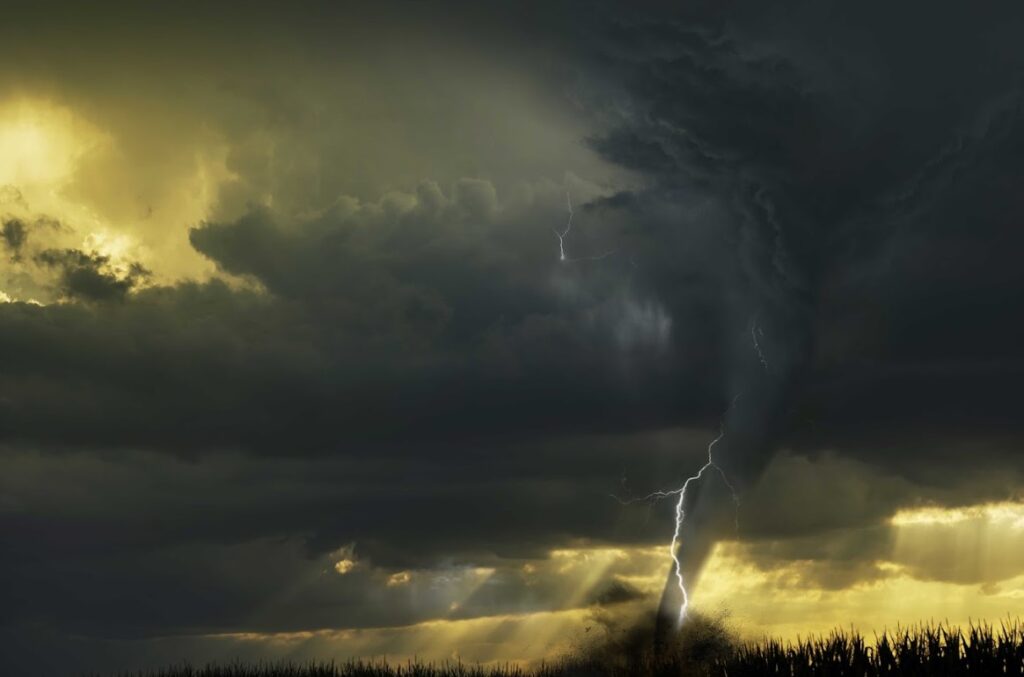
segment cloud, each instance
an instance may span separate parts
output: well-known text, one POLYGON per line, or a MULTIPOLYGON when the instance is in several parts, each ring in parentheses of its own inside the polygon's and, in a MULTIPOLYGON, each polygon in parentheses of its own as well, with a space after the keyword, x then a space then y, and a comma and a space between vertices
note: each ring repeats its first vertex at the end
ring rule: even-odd
MULTIPOLYGON (((620 285, 631 275, 621 262, 599 267, 561 265, 547 229, 532 224, 563 218, 560 190, 550 185, 525 201, 491 204, 494 188, 481 181, 458 182, 446 193, 429 183, 410 193, 392 193, 373 203, 342 197, 329 210, 292 220, 260 208, 233 222, 203 224, 192 231, 193 244, 228 274, 249 279, 249 289, 218 282, 142 285, 145 275, 139 266, 75 248, 41 250, 33 260, 56 275, 56 286, 66 299, 123 300, 118 306, 9 307, 1 341, 23 357, 23 368, 6 376, 15 396, 0 412, 10 423, 8 439, 28 443, 147 447, 194 454, 229 447, 276 454, 356 453, 361 444, 399 449, 414 435, 424 444, 484 437, 502 439, 588 431, 596 412, 618 412, 605 425, 628 432, 681 420, 701 421, 717 394, 709 378, 714 363, 677 358, 669 371, 661 361, 675 339, 668 327, 702 311, 708 301, 698 292, 664 307, 653 287, 641 280, 624 294, 620 285), (70 338, 60 328, 75 325, 77 382, 65 381, 48 356, 70 338)), ((689 323, 679 340, 710 351, 716 334, 689 323)), ((580 229, 602 227, 601 219, 590 215, 580 229)))
MULTIPOLYGON (((767 368, 732 352, 722 358, 739 400, 724 421, 726 436, 716 456, 742 487, 790 486, 789 478, 763 474, 779 448, 792 445, 806 453, 828 449, 884 467, 896 477, 882 485, 893 499, 907 489, 902 480, 950 486, 940 475, 952 468, 978 468, 978 458, 951 451, 959 438, 985 449, 986 462, 1006 467, 1020 431, 1009 405, 1020 369, 1009 342, 1018 342, 1024 324, 1008 313, 1011 296, 1024 290, 1009 252, 1020 250, 1010 222, 1022 213, 1002 177, 1020 172, 1018 145, 1024 138, 1019 73, 1023 57, 1006 42, 983 79, 965 71, 966 53, 943 48, 952 41, 966 48, 954 10, 909 52, 902 28, 915 23, 911 11, 888 20, 877 43, 864 32, 875 9, 867 6, 843 23, 809 10, 780 22, 773 10, 747 5, 724 9, 697 6, 682 10, 676 24, 636 12, 597 32, 595 66, 582 93, 605 117, 606 130, 591 137, 591 145, 606 158, 649 178, 646 198, 682 205, 698 196, 718 206, 720 235, 735 242, 732 258, 714 259, 727 269, 719 302, 737 319, 758 317, 767 368), (828 50, 807 35, 836 34, 828 50)), ((687 512, 698 524, 715 520, 702 514, 730 509, 706 491, 687 512)), ((841 587, 872 574, 870 561, 827 583, 841 587)), ((991 36, 993 17, 958 17, 991 36)), ((813 531, 837 527, 844 517, 829 513, 813 531)), ((850 510, 864 517, 877 513, 871 503, 850 510)), ((1000 20, 1020 23, 1019 12, 1007 12, 1000 20)), ((795 497, 779 495, 780 505, 796 506, 795 497)), ((814 557, 824 563, 840 555, 829 552, 814 557)), ((805 518, 779 522, 795 529, 805 518)))
POLYGON ((113 267, 108 256, 72 249, 58 250, 48 248, 35 256, 36 262, 46 267, 59 271, 58 284, 59 291, 64 298, 98 301, 123 300, 128 292, 149 276, 149 271, 138 263, 130 263, 125 271, 120 271, 113 267))
POLYGON ((372 12, 356 27, 343 13, 259 9, 230 18, 186 8, 154 22, 145 9, 132 10, 138 31, 109 32, 113 10, 26 17, 0 28, 17 68, 0 67, 2 92, 28 86, 36 111, 73 109, 95 144, 60 162, 60 187, 2 188, 4 260, 0 315, 0 415, 0 516, 5 534, 5 621, 118 636, 396 624, 514 610, 526 613, 657 595, 662 547, 642 572, 617 559, 618 545, 652 547, 670 534, 671 506, 615 502, 675 486, 700 464, 731 400, 717 459, 742 489, 738 536, 728 494, 709 482, 692 517, 708 538, 692 542, 694 568, 725 538, 757 582, 777 571, 779 589, 831 596, 860 585, 886 590, 899 579, 1002 585, 1017 564, 994 550, 991 572, 978 563, 945 573, 917 557, 948 535, 935 526, 919 539, 886 520, 920 500, 955 505, 1010 499, 1019 485, 1021 342, 1021 177, 1020 11, 1007 5, 980 11, 928 4, 799 7, 695 2, 678 8, 487 10, 372 12), (574 588, 559 567, 588 571, 574 556, 548 554, 581 542, 604 550, 600 580, 574 588), (576 206, 571 252, 617 252, 601 261, 560 262, 552 227, 564 224, 567 188, 576 206), (753 317, 762 331, 763 365, 749 338, 753 317), (245 33, 269 47, 255 52, 232 36, 245 33))
POLYGON ((638 600, 647 598, 646 595, 629 583, 619 580, 613 580, 603 587, 593 593, 592 598, 593 603, 602 606, 610 606, 638 600))
POLYGON ((0 233, 6 247, 11 253, 12 260, 16 259, 20 256, 20 252, 27 238, 27 228, 23 222, 16 218, 12 218, 4 221, 2 230, 0 233))

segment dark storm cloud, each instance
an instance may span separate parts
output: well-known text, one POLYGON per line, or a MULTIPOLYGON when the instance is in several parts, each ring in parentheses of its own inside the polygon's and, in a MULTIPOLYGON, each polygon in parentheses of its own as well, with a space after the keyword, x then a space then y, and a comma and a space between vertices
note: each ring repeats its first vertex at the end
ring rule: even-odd
MULTIPOLYGON (((424 620, 445 605, 415 610, 350 588, 314 618, 305 595, 259 623, 248 611, 263 600, 261 590, 278 589, 324 563, 325 554, 349 542, 380 567, 420 569, 452 560, 473 564, 540 556, 571 539, 648 541, 658 529, 646 510, 625 514, 609 494, 627 471, 639 491, 658 483, 662 470, 678 476, 678 444, 699 456, 708 439, 696 432, 659 439, 637 433, 681 420, 706 420, 706 401, 715 399, 706 359, 665 363, 673 342, 641 284, 626 294, 617 287, 629 277, 627 264, 560 266, 551 229, 531 227, 565 219, 562 190, 543 186, 526 202, 501 202, 487 181, 462 180, 445 190, 430 182, 370 204, 344 197, 322 214, 294 220, 262 209, 230 222, 201 224, 192 231, 193 245, 225 270, 249 280, 261 291, 234 290, 217 282, 125 290, 120 302, 37 306, 17 302, 1 307, 3 352, 21 358, 5 366, 2 414, 12 481, 4 489, 3 529, 16 541, 32 539, 31 550, 10 549, 5 572, 26 583, 6 596, 9 621, 61 616, 64 629, 116 636, 250 627, 303 629, 319 625, 391 625, 424 620), (658 449, 657 461, 633 470, 634 447, 658 449), (45 492, 24 491, 18 469, 28 477, 50 476, 45 492), (271 565, 261 543, 294 543, 271 565), (226 470, 213 452, 227 448, 242 453, 226 470), (256 573, 238 563, 250 557, 272 569, 256 573), (88 591, 77 591, 73 582, 98 571, 88 591), (150 451, 170 452, 189 461, 159 460, 150 451), (47 449, 40 457, 18 454, 17 449, 47 449), (209 567, 229 572, 213 579, 209 567)), ((521 586, 501 577, 462 614, 498 613, 514 600, 521 586)), ((41 260, 59 268, 93 265, 101 273, 107 262, 80 252, 54 251, 41 260)), ((531 609, 555 608, 565 593, 556 585, 530 590, 531 609)), ((689 332, 681 338, 701 355, 712 354, 714 332, 689 332)), ((594 603, 626 601, 628 590, 594 591, 594 603)), ((583 202, 578 227, 599 232, 601 224, 583 202)))
MULTIPOLYGON (((1020 27, 1024 14, 1010 4, 987 7, 985 12, 906 5, 892 13, 871 2, 846 8, 829 2, 782 9, 751 5, 690 5, 673 18, 624 12, 602 33, 586 91, 594 107, 604 109, 607 129, 590 140, 598 153, 657 181, 651 192, 671 201, 681 194, 701 194, 721 205, 723 231, 733 233, 738 268, 721 303, 745 315, 766 363, 764 373, 751 372, 751 363, 728 358, 741 399, 725 419, 729 432, 719 452, 720 462, 744 487, 756 482, 778 445, 841 449, 918 479, 936 482, 933 461, 941 454, 945 469, 971 467, 978 459, 941 451, 963 438, 998 452, 986 462, 1015 467, 1020 428, 1014 391, 1022 371, 1018 347, 1024 328, 1012 306, 1024 287, 1016 260, 1019 249, 1021 206, 1013 187, 1021 171, 1023 57, 1008 26, 1020 27)), ((708 501, 697 498, 691 513, 687 570, 698 570, 706 548, 708 501)))
MULTIPOLYGON (((4 534, 5 622, 47 622, 72 632, 138 633, 410 622, 427 617, 390 604, 386 585, 363 597, 342 579, 329 604, 317 606, 312 592, 274 619, 252 616, 267 589, 309 573, 328 553, 350 542, 382 567, 418 569, 452 558, 464 564, 530 557, 578 538, 625 543, 662 540, 665 523, 608 498, 673 486, 701 461, 716 418, 740 392, 719 457, 744 487, 743 535, 758 563, 808 561, 808 579, 832 588, 881 575, 873 561, 888 545, 884 519, 916 495, 951 504, 1007 496, 1021 463, 1019 400, 1023 231, 1024 131, 1021 118, 1021 13, 1017 5, 817 3, 775 8, 759 3, 695 3, 683 9, 566 8, 526 20, 475 10, 442 20, 471 25, 458 39, 492 66, 506 61, 571 102, 581 141, 635 180, 606 193, 577 185, 574 252, 617 251, 608 259, 559 266, 552 228, 566 219, 564 187, 527 175, 524 185, 461 176, 494 176, 505 155, 518 171, 538 144, 489 145, 496 132, 471 112, 505 105, 445 83, 437 66, 421 88, 376 91, 391 109, 407 104, 427 122, 408 142, 418 153, 367 164, 373 186, 406 186, 370 200, 336 196, 384 136, 353 149, 315 104, 320 84, 304 63, 340 58, 324 44, 363 53, 344 40, 316 41, 316 57, 274 65, 310 77, 308 89, 221 84, 239 101, 227 162, 232 173, 214 218, 189 231, 193 249, 248 287, 216 282, 142 285, 142 270, 116 271, 98 254, 64 249, 41 253, 34 259, 55 274, 64 305, 0 304, 0 434, 11 471, 0 498, 4 534), (439 183, 421 180, 439 148, 452 149, 439 183), (812 466, 830 448, 865 465, 812 466), (805 455, 782 469, 771 460, 781 446, 805 455), (705 430, 659 439, 654 430, 695 425, 705 430), (280 196, 275 209, 243 206, 266 193, 280 196), (749 338, 759 328, 768 369, 762 367, 749 338)), ((206 42, 195 60, 238 59, 233 43, 211 52, 206 42)), ((632 590, 595 591, 598 603, 629 599, 632 590)), ((483 593, 465 614, 501 608, 483 593)), ((4 244, 15 254, 25 239, 4 227, 4 244)), ((429 43, 416 14, 400 18, 429 43)), ((274 35, 260 11, 245 18, 274 35)), ((289 14, 288 31, 308 25, 289 14)))
MULTIPOLYGON (((344 200, 320 216, 290 222, 258 210, 234 222, 202 225, 192 231, 193 245, 225 269, 265 287, 266 293, 233 291, 218 283, 146 288, 130 294, 123 304, 91 307, 6 305, 0 338, 7 353, 22 356, 3 376, 11 394, 1 410, 7 439, 29 444, 142 446, 191 453, 231 447, 276 454, 359 453, 360 443, 385 445, 389 454, 417 454, 422 446, 450 440, 496 440, 588 431, 631 431, 710 418, 715 395, 714 329, 701 331, 695 320, 707 311, 700 286, 683 293, 672 309, 672 321, 691 325, 676 338, 659 306, 640 283, 629 289, 630 266, 620 259, 601 266, 560 266, 551 230, 531 226, 563 219, 557 188, 536 202, 499 204, 489 183, 465 180, 445 194, 432 184, 370 204, 344 200), (676 343, 687 345, 699 357, 663 359, 676 343), (63 376, 71 363, 78 376, 72 384, 63 376)), ((138 277, 106 270, 106 260, 78 252, 48 253, 39 260, 61 269, 60 287, 68 297, 124 294, 138 277)))
MULTIPOLYGON (((647 457, 652 465, 674 462, 679 444, 702 442, 679 434, 668 439, 568 440, 542 448, 521 445, 479 450, 478 456, 440 468, 433 458, 396 464, 389 459, 252 459, 236 454, 218 454, 194 461, 141 452, 101 457, 83 454, 65 457, 6 449, 7 472, 0 482, 0 528, 11 537, 1 546, 4 574, 23 583, 3 590, 4 621, 14 624, 30 619, 59 618, 61 628, 110 637, 240 629, 284 631, 314 628, 398 625, 447 615, 449 600, 441 593, 428 606, 423 598, 439 578, 468 567, 496 567, 487 589, 462 603, 459 617, 561 608, 578 586, 579 578, 556 575, 558 566, 536 563, 540 572, 526 584, 518 567, 529 558, 546 558, 549 549, 563 545, 567 534, 605 539, 611 524, 612 540, 651 540, 661 529, 643 510, 626 515, 605 494, 607 478, 619 471, 623 447, 662 448, 647 457), (388 573, 411 569, 414 587, 423 587, 420 605, 385 584, 388 573), (332 565, 344 556, 360 562, 350 575, 337 576, 332 565), (578 469, 582 458, 590 465, 585 473, 578 469), (274 607, 256 616, 255 608, 274 607), (552 526, 550 514, 562 515, 552 526), (274 601, 285 588, 293 591, 274 601)), ((601 585, 582 604, 626 602, 628 587, 601 585)))
POLYGON ((608 606, 645 598, 645 596, 633 586, 623 581, 612 581, 595 592, 592 596, 592 602, 600 606, 608 606))
POLYGON ((91 301, 123 300, 128 293, 150 274, 140 263, 130 263, 126 271, 119 271, 113 268, 109 257, 94 253, 88 253, 75 249, 47 249, 36 255, 35 260, 38 264, 56 270, 58 274, 58 291, 65 299, 79 299, 91 301))
POLYGON ((986 12, 931 7, 926 29, 919 25, 921 15, 906 6, 881 20, 872 2, 843 10, 828 3, 787 14, 756 6, 687 11, 678 23, 657 25, 623 14, 618 28, 609 31, 601 62, 613 69, 608 92, 629 102, 622 120, 592 143, 610 158, 658 178, 661 192, 701 191, 718 197, 732 216, 742 275, 736 291, 761 312, 767 356, 784 380, 787 360, 812 361, 795 400, 805 408, 788 427, 807 447, 844 446, 864 434, 883 444, 886 432, 933 442, 950 433, 971 435, 1018 431, 1012 388, 1021 373, 1018 347, 1023 329, 1012 308, 1024 285, 1016 260, 1020 245, 1021 205, 1013 188, 1021 172, 1021 56, 1007 26, 1020 26, 1021 14, 1008 4, 989 7, 986 12))
POLYGON ((27 228, 21 220, 14 218, 4 220, 2 230, 0 233, 6 247, 11 253, 12 260, 16 259, 20 256, 20 252, 27 238, 27 228))

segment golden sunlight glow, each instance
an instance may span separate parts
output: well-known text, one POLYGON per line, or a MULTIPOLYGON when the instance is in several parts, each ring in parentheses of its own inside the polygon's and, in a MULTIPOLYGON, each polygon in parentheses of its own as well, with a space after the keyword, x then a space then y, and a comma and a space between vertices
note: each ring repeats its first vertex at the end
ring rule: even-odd
POLYGON ((650 594, 661 586, 667 548, 641 548, 592 548, 560 549, 550 552, 550 558, 557 574, 564 579, 564 583, 571 592, 565 600, 566 607, 580 606, 602 581, 616 579, 629 583, 645 594, 650 594))
POLYGON ((880 559, 864 558, 860 563, 862 575, 840 585, 827 585, 820 580, 821 566, 831 570, 851 563, 843 561, 786 560, 758 565, 745 544, 720 542, 715 548, 695 593, 695 608, 709 613, 727 612, 744 634, 755 637, 770 635, 788 638, 827 631, 838 625, 855 627, 868 633, 898 624, 943 619, 960 624, 979 619, 995 620, 1018 614, 1024 594, 1024 504, 1003 502, 949 509, 929 508, 903 511, 891 518, 880 559))
POLYGON ((336 562, 334 566, 335 571, 340 575, 345 575, 351 572, 356 566, 356 562, 350 559, 343 559, 336 562))
POLYGON ((232 175, 225 167, 226 147, 216 139, 197 139, 194 148, 179 146, 175 158, 152 153, 147 138, 122 139, 112 130, 102 130, 68 107, 49 100, 22 96, 0 101, 0 215, 19 218, 30 224, 44 218, 53 226, 34 230, 29 243, 40 248, 72 248, 109 257, 111 269, 123 272, 135 261, 152 271, 155 282, 168 282, 185 277, 204 279, 214 274, 214 266, 190 247, 188 229, 208 218, 218 198, 219 186, 232 175), (145 172, 139 169, 140 161, 146 164, 145 172))
POLYGON ((110 141, 102 133, 74 116, 70 110, 45 102, 21 99, 0 107, 0 148, 4 149, 0 157, 0 185, 13 185, 23 189, 43 184, 47 188, 59 188, 73 173, 80 157, 88 151, 110 141))
POLYGON ((890 520, 894 526, 955 524, 970 520, 997 523, 1006 523, 1017 529, 1024 529, 1024 503, 1001 502, 954 508, 928 507, 898 511, 890 520))
POLYGON ((955 624, 981 619, 997 620, 1019 612, 1020 601, 1024 596, 1024 575, 1003 582, 995 588, 919 579, 890 568, 892 575, 840 589, 828 589, 806 584, 802 563, 787 564, 771 572, 760 571, 735 552, 726 548, 717 550, 708 567, 709 572, 700 585, 698 609, 712 613, 724 612, 743 635, 755 639, 766 635, 789 639, 828 632, 837 627, 853 628, 869 633, 921 621, 948 621, 955 624))
POLYGON ((412 579, 411 573, 407 571, 401 571, 390 575, 387 579, 386 584, 389 587, 394 587, 408 584, 412 579))
POLYGON ((577 581, 576 591, 567 601, 567 606, 573 607, 579 605, 596 584, 605 577, 610 567, 617 562, 621 562, 628 559, 628 553, 622 549, 601 549, 597 550, 559 550, 551 552, 551 557, 559 563, 558 574, 571 574, 573 579, 577 581))
POLYGON ((301 660, 306 657, 344 659, 357 657, 384 659, 398 663, 414 659, 428 661, 459 659, 470 662, 524 664, 534 663, 561 655, 592 634, 587 631, 596 627, 591 609, 492 616, 472 619, 430 621, 402 627, 362 629, 326 630, 285 633, 237 633, 213 635, 208 637, 235 646, 243 644, 274 648, 293 659, 301 660))
MULTIPOLYGON (((888 522, 880 560, 863 555, 864 574, 834 585, 820 574, 848 564, 832 550, 827 560, 791 559, 757 560, 755 544, 727 540, 716 545, 692 594, 695 612, 724 616, 732 629, 748 640, 769 636, 789 639, 828 632, 838 627, 855 628, 868 634, 919 621, 935 620, 962 624, 971 619, 996 620, 1016 612, 1024 600, 1024 531, 1019 523, 1024 507, 1010 502, 946 510, 931 508, 901 513, 888 522), (973 568, 944 570, 943 562, 969 557, 972 549, 979 551, 973 568)), ((553 610, 435 619, 401 627, 357 629, 327 629, 288 633, 233 633, 207 637, 229 652, 246 647, 268 657, 386 658, 395 661, 460 659, 484 663, 505 662, 527 664, 552 658, 604 636, 608 621, 625 622, 655 609, 669 566, 665 545, 632 547, 583 547, 556 549, 545 558, 517 564, 507 570, 523 577, 525 583, 563 590, 553 610), (625 582, 642 592, 638 599, 602 607, 594 606, 592 593, 612 581, 625 582)), ((501 571, 501 567, 479 567, 453 570, 380 572, 385 587, 443 591, 445 608, 452 614, 471 608, 474 593, 501 571)), ((357 566, 351 547, 333 552, 334 569, 343 576, 357 566)), ((826 542, 836 535, 818 534, 826 542)))

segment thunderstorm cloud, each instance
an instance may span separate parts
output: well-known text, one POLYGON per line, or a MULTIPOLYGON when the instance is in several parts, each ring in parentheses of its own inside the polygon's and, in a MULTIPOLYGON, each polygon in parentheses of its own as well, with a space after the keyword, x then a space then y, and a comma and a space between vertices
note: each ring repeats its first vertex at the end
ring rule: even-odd
POLYGON ((0 213, 0 671, 130 668, 193 656, 264 655, 256 636, 303 632, 316 651, 353 641, 361 653, 400 654, 432 620, 500 635, 489 619, 656 605, 666 573, 671 506, 628 500, 677 485, 706 459, 706 446, 725 424, 719 460, 742 494, 736 531, 730 498, 712 484, 691 501, 698 538, 686 564, 717 594, 710 572, 728 558, 745 584, 838 596, 858 586, 974 585, 994 601, 1024 574, 1022 493, 1024 294, 1024 9, 1017 3, 748 2, 491 4, 449 2, 439 4, 363 3, 119 6, 6 9, 0 31, 0 213), (1004 529, 998 548, 971 540, 974 528, 1004 529), (558 258, 569 198, 574 212, 566 262, 558 258))

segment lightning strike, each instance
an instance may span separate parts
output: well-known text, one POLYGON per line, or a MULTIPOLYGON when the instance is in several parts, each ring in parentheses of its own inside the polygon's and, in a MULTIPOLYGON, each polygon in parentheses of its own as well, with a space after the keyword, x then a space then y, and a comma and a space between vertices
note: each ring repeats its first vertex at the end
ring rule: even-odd
MULTIPOLYGON (((722 416, 718 435, 707 446, 707 461, 695 474, 686 479, 680 488, 668 491, 656 491, 636 499, 625 500, 612 496, 624 505, 640 502, 652 502, 672 496, 676 496, 675 513, 675 525, 669 550, 681 599, 676 626, 678 630, 685 621, 689 607, 689 596, 682 570, 682 562, 680 558, 682 531, 686 518, 685 508, 687 492, 692 483, 701 481, 708 470, 712 469, 718 473, 722 481, 729 490, 735 505, 735 528, 739 530, 739 516, 740 498, 735 488, 722 468, 714 461, 714 448, 726 435, 725 420, 743 394, 741 391, 734 398, 722 416)), ((753 347, 762 366, 766 372, 770 371, 770 366, 761 345, 760 339, 764 338, 764 332, 758 321, 757 313, 750 320, 750 331, 753 347)), ((569 221, 565 231, 560 234, 556 231, 559 238, 562 261, 567 260, 561 247, 563 241, 571 227, 572 213, 571 202, 567 194, 569 209, 569 221)))
MULTIPOLYGON (((686 617, 689 605, 689 597, 682 572, 682 565, 679 555, 682 528, 686 517, 685 508, 686 492, 692 482, 701 480, 705 472, 711 467, 718 472, 723 482, 730 491, 736 507, 736 528, 739 529, 739 496, 723 469, 715 463, 713 454, 715 445, 725 436, 725 426, 724 421, 742 394, 736 395, 723 415, 719 433, 709 444, 707 450, 708 454, 707 461, 696 473, 685 481, 681 488, 672 492, 659 492, 662 496, 677 495, 675 510, 675 527, 670 548, 670 553, 674 564, 675 574, 682 599, 677 620, 677 628, 681 627, 686 617)), ((768 371, 769 365, 759 341, 765 335, 755 316, 751 320, 750 329, 753 347, 763 368, 768 371)))
MULTIPOLYGON (((736 507, 736 528, 739 529, 739 496, 723 470, 715 463, 713 453, 715 445, 724 437, 726 431, 724 421, 742 394, 736 395, 723 415, 719 433, 707 447, 708 455, 707 462, 692 476, 685 481, 681 488, 672 492, 659 492, 662 496, 677 495, 675 510, 675 527, 670 548, 670 553, 674 564, 675 574, 682 599, 677 622, 677 629, 684 622, 689 606, 689 597, 682 572, 682 566, 679 554, 682 528, 686 517, 685 508, 686 492, 692 482, 701 480, 705 471, 714 468, 730 491, 736 507)), ((755 316, 751 320, 750 329, 753 347, 763 368, 768 371, 769 365, 759 341, 765 335, 755 316)))
MULTIPOLYGON (((681 600, 677 623, 677 629, 682 626, 687 614, 689 605, 689 596, 682 572, 682 565, 679 554, 681 547, 681 532, 686 516, 685 507, 686 493, 691 483, 702 479, 705 472, 710 468, 718 472, 723 482, 730 491, 736 507, 736 526, 738 530, 738 518, 739 496, 722 468, 715 463, 713 454, 715 445, 725 436, 725 426, 722 422, 719 433, 709 444, 707 448, 708 455, 706 463, 700 468, 696 474, 687 479, 679 489, 669 493, 677 495, 677 501, 675 507, 675 526, 672 541, 670 545, 670 554, 673 561, 677 582, 681 595, 681 600)), ((733 407, 738 399, 737 395, 724 415, 723 419, 733 407)))
POLYGON ((760 340, 764 335, 763 330, 757 321, 757 316, 755 315, 750 324, 750 330, 753 346, 759 360, 763 368, 767 371, 770 369, 769 364, 760 344, 760 340))
POLYGON ((565 230, 560 233, 557 229, 553 229, 554 234, 558 238, 560 257, 560 261, 565 262, 567 259, 564 247, 564 241, 571 230, 572 225, 573 213, 571 198, 570 194, 567 190, 566 194, 568 217, 565 230))
POLYGON ((559 262, 593 261, 598 261, 608 257, 616 253, 617 249, 609 250, 599 255, 593 256, 575 258, 571 258, 566 255, 565 246, 565 240, 571 231, 574 212, 572 207, 571 194, 566 190, 566 200, 568 217, 564 230, 560 231, 553 228, 552 231, 558 240, 559 250, 559 262))
POLYGON ((685 480, 680 488, 668 491, 656 491, 637 499, 627 500, 617 499, 625 505, 644 501, 654 501, 673 496, 677 497, 675 508, 675 524, 672 541, 669 548, 677 583, 681 596, 681 600, 677 621, 677 629, 681 627, 687 615, 689 604, 689 596, 682 571, 682 563, 680 557, 682 530, 686 517, 685 504, 687 491, 692 483, 700 481, 709 469, 716 471, 725 485, 729 490, 736 508, 735 519, 736 528, 739 529, 739 512, 740 498, 735 488, 722 468, 714 461, 714 448, 724 437, 726 433, 724 419, 735 406, 742 393, 736 395, 723 415, 718 435, 707 446, 707 461, 695 474, 685 480))

